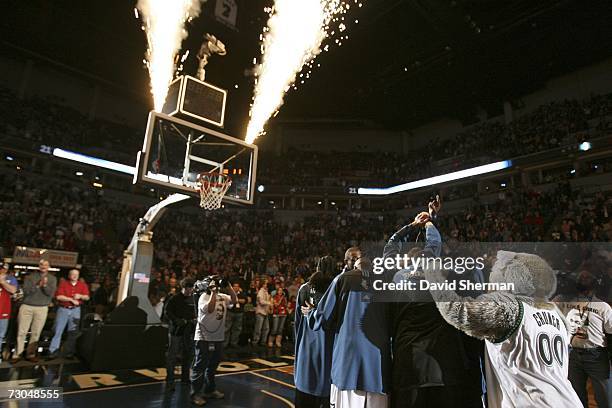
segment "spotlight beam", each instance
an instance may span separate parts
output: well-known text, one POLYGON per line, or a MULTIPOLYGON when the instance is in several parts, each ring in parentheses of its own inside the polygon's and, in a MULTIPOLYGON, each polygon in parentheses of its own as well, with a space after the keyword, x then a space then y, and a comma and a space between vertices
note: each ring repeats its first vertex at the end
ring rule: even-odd
POLYGON ((116 171, 127 174, 133 175, 135 172, 135 167, 102 159, 73 152, 59 148, 54 148, 52 155, 56 157, 81 163, 94 166, 116 171))
POLYGON ((510 168, 512 165, 512 160, 505 160, 459 171, 423 179, 385 188, 358 188, 358 195, 388 195, 434 185, 439 184, 488 173, 510 168))

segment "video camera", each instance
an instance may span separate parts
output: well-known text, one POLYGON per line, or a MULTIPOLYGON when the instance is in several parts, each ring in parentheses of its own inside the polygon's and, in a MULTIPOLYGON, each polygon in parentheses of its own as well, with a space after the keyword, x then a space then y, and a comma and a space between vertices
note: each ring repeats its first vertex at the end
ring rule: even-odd
POLYGON ((213 291, 218 291, 225 288, 229 287, 229 280, 225 278, 218 275, 211 275, 199 280, 194 283, 194 294, 198 295, 204 292, 209 294, 213 291))
POLYGON ((222 289, 228 288, 229 284, 229 280, 225 278, 218 275, 211 275, 199 280, 194 283, 193 299, 194 301, 195 315, 198 316, 199 314, 198 305, 200 296, 204 293, 209 294, 214 291, 214 292, 218 292, 222 289))

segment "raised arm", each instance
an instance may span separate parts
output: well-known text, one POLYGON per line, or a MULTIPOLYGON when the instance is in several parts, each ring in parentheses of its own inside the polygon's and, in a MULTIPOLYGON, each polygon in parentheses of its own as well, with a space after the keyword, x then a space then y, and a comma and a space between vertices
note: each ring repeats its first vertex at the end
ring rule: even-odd
MULTIPOLYGON (((213 289, 208 291, 210 293, 204 293, 200 295, 198 303, 199 314, 200 313, 204 315, 212 313, 215 311, 217 299, 216 293, 213 286, 213 289)), ((210 285, 209 288, 210 289, 210 285)))
POLYGON ((426 243, 423 253, 427 256, 439 257, 441 253, 442 245, 442 239, 440 234, 438 230, 433 223, 430 221, 425 224, 426 234, 426 243))
POLYGON ((236 294, 232 286, 230 285, 228 285, 228 291, 230 298, 230 304, 235 305, 238 301, 237 295, 236 294))
MULTIPOLYGON (((486 294, 473 298, 460 296, 452 290, 431 290, 430 292, 440 313, 448 323, 471 336, 493 342, 503 341, 515 331, 521 323, 523 312, 522 303, 512 294, 500 292, 486 294)), ((441 283, 446 282, 440 271, 432 269, 425 269, 425 278, 431 283, 441 283)))
POLYGON ((418 232, 419 227, 413 222, 404 226, 397 231, 390 237, 385 246, 383 250, 383 257, 388 258, 395 257, 399 253, 401 249, 402 243, 409 241, 415 237, 418 232))
POLYGON ((438 217, 441 207, 441 200, 439 195, 436 195, 435 199, 428 203, 429 217, 428 221, 425 225, 426 231, 426 244, 424 250, 425 256, 440 257, 442 246, 442 239, 440 233, 433 223, 438 217))
MULTIPOLYGON (((414 220, 411 223, 404 226, 397 231, 390 237, 383 250, 383 259, 394 258, 400 253, 403 243, 413 241, 416 239, 419 231, 425 224, 429 218, 428 213, 422 212, 416 216, 414 220)), ((395 274, 398 270, 395 268, 385 270, 385 276, 387 281, 392 281, 395 274)))

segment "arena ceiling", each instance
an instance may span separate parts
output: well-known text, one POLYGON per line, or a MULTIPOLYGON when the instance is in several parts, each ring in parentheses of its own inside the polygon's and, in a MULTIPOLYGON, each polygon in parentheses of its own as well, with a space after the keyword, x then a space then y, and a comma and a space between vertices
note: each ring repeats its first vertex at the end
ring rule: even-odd
MULTIPOLYGON (((387 128, 409 128, 440 117, 454 117, 470 124, 479 108, 493 115, 501 113, 501 101, 515 98, 541 87, 547 79, 612 56, 612 8, 609 0, 363 0, 363 8, 353 7, 347 16, 350 21, 358 19, 360 23, 349 25, 349 40, 319 57, 321 65, 307 83, 288 95, 278 119, 317 118, 347 119, 364 118, 387 128)), ((134 2, 123 0, 88 1, 53 0, 6 0, 2 6, 2 52, 34 52, 104 79, 141 98, 147 98, 148 78, 142 62, 145 45, 144 35, 133 13, 134 2)), ((214 0, 209 0, 200 18, 193 21, 183 48, 196 52, 203 32, 213 32, 227 44, 229 55, 222 58, 214 57, 209 66, 208 80, 230 90, 229 125, 237 134, 245 126, 252 89, 252 77, 247 74, 259 52, 258 37, 267 19, 262 7, 270 2, 258 0, 237 0, 239 6, 237 31, 229 29, 212 19, 214 0)), ((194 58, 188 61, 187 70, 195 68, 194 58)))

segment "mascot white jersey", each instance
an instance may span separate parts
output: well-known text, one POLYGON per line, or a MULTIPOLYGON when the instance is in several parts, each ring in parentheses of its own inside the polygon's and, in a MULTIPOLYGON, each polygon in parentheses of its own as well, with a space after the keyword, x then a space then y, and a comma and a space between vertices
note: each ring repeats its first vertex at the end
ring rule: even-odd
MULTIPOLYGON (((486 350, 487 394, 489 408, 544 406, 560 408, 580 407, 581 403, 567 378, 568 368, 568 336, 564 321, 555 305, 547 301, 556 289, 556 279, 553 271, 543 259, 535 255, 505 251, 498 251, 489 282, 512 284, 514 290, 484 294, 476 298, 462 297, 453 291, 432 289, 431 293, 441 314, 447 322, 470 335, 485 340, 486 350)), ((426 278, 431 282, 442 282, 446 279, 436 270, 426 270, 426 278)))
POLYGON ((580 402, 568 379, 568 336, 564 322, 556 310, 534 307, 522 301, 519 306, 521 311, 516 330, 505 339, 497 342, 487 341, 485 361, 489 406, 502 407, 546 406, 555 407, 579 407, 580 402))

